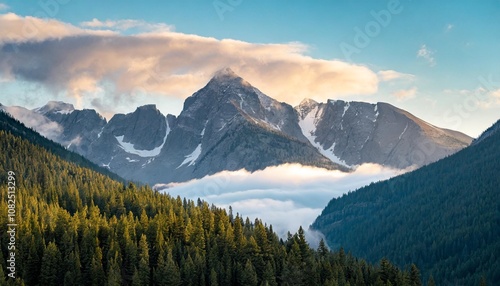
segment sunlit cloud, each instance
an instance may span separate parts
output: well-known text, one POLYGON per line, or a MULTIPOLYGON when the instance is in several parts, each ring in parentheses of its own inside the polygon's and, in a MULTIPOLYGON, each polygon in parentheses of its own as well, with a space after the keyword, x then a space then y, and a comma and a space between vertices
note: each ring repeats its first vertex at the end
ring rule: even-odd
POLYGON ((132 29, 137 29, 144 32, 164 32, 173 31, 175 27, 162 23, 152 23, 141 20, 128 19, 112 21, 112 20, 101 21, 95 18, 90 21, 86 21, 79 24, 82 27, 94 29, 107 29, 121 31, 126 31, 132 29))
POLYGON ((243 170, 231 172, 225 171, 202 179, 194 180, 184 183, 176 183, 165 185, 157 185, 156 188, 162 188, 169 187, 163 191, 175 196, 186 197, 195 200, 199 198, 221 207, 227 207, 232 206, 234 212, 252 218, 258 217, 272 226, 282 237, 289 231, 293 233, 302 225, 306 230, 331 199, 375 181, 383 180, 401 173, 404 171, 386 168, 376 164, 363 164, 351 173, 336 171, 331 171, 319 168, 302 166, 298 164, 287 164, 279 166, 271 167, 253 173, 243 170))
POLYGON ((397 99, 399 101, 407 100, 415 97, 417 93, 417 87, 411 87, 413 88, 400 90, 394 92, 393 94, 397 99))
POLYGON ((293 105, 297 104, 304 98, 312 98, 322 102, 332 98, 375 94, 378 89, 379 79, 376 73, 367 67, 335 60, 316 59, 306 55, 308 47, 300 43, 268 44, 257 44, 228 39, 217 39, 173 32, 168 28, 125 36, 113 31, 146 24, 139 21, 128 20, 120 21, 102 21, 95 19, 82 25, 87 29, 55 20, 44 20, 32 17, 23 17, 11 13, 0 16, 0 45, 0 77, 41 84, 53 93, 65 93, 77 102, 99 102, 108 104, 102 107, 109 110, 118 103, 132 102, 138 94, 149 94, 160 95, 166 98, 186 98, 206 84, 216 70, 225 67, 230 67, 241 76, 270 96, 293 105), (104 95, 112 100, 102 100, 104 95))
POLYGON ((28 16, 19 16, 13 13, 9 13, 5 14, 0 14, 0 56, 6 51, 17 51, 17 45, 21 45, 49 39, 59 39, 72 36, 97 35, 109 35, 114 33, 110 31, 101 31, 84 29, 52 19, 44 19, 28 16), (6 43, 11 44, 6 47, 6 43))
POLYGON ((378 75, 381 81, 387 81, 400 80, 404 80, 411 81, 415 79, 415 76, 411 74, 402 73, 392 70, 384 70, 378 72, 378 75))
POLYGON ((417 57, 423 59, 432 67, 436 65, 436 61, 434 55, 434 51, 432 51, 429 49, 427 47, 424 43, 417 52, 417 57))

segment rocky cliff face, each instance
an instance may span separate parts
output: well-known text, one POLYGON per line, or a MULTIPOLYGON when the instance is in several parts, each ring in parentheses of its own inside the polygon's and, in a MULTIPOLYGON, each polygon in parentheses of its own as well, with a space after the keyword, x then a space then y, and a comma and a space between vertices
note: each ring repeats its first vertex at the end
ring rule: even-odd
POLYGON ((440 158, 451 154, 469 145, 472 139, 461 133, 436 127, 421 120, 409 113, 386 103, 371 104, 362 102, 350 102, 330 100, 326 103, 318 103, 312 100, 304 100, 296 109, 299 114, 299 123, 305 136, 326 156, 335 161, 350 165, 358 165, 362 163, 372 162, 397 168, 405 168, 413 165, 420 166, 433 162, 440 158))

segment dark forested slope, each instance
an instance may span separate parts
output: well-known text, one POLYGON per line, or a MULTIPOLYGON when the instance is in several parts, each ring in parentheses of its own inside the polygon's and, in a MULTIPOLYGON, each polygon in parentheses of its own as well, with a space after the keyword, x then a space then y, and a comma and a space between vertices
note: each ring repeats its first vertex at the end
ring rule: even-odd
POLYGON ((424 278, 432 274, 438 285, 474 285, 484 276, 491 283, 500 281, 500 132, 491 132, 483 140, 453 155, 428 166, 390 180, 373 184, 331 201, 314 223, 312 227, 324 233, 330 245, 335 247, 342 246, 355 255, 364 257, 371 261, 377 261, 384 255, 401 267, 414 262, 421 268, 424 278))
POLYGON ((125 180, 104 167, 100 167, 79 154, 69 151, 59 144, 42 136, 34 130, 27 128, 24 124, 13 118, 8 114, 0 110, 0 129, 9 132, 14 135, 27 139, 31 143, 42 147, 66 161, 72 162, 82 167, 88 168, 108 176, 112 179, 125 182, 125 180))

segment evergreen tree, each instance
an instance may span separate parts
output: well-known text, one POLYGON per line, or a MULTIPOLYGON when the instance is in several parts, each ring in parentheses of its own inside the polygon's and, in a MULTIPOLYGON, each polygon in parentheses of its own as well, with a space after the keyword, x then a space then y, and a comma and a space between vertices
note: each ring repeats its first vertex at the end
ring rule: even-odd
POLYGON ((239 285, 257 286, 258 284, 258 280, 257 275, 255 269, 250 260, 251 259, 248 259, 245 264, 245 265, 242 269, 239 278, 239 285))
POLYGON ((150 281, 150 274, 151 270, 149 266, 149 249, 147 239, 145 235, 143 234, 140 239, 139 244, 139 253, 138 251, 139 257, 138 256, 139 261, 138 263, 139 265, 137 270, 138 272, 139 280, 142 285, 149 285, 150 281))
POLYGON ((411 265, 410 274, 410 285, 413 286, 420 286, 422 285, 420 277, 420 272, 414 263, 411 265))
POLYGON ((59 252, 55 243, 51 241, 46 248, 42 260, 40 278, 40 283, 43 285, 57 285, 61 283, 61 278, 59 274, 60 272, 59 268, 61 264, 61 256, 59 252))

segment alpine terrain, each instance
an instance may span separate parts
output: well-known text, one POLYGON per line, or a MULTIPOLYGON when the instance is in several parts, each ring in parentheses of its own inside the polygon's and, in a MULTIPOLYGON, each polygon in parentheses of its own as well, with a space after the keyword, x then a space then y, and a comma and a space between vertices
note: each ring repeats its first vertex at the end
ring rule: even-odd
POLYGON ((143 105, 130 114, 116 114, 108 122, 94 110, 76 110, 72 105, 61 102, 50 102, 43 107, 31 110, 20 107, 0 106, 15 117, 49 138, 128 179, 152 184, 184 181, 209 175, 220 171, 245 169, 251 171, 286 163, 293 163, 347 171, 359 164, 371 162, 397 168, 418 167, 435 161, 468 146, 472 139, 461 133, 436 127, 421 120, 407 112, 385 103, 372 104, 360 102, 329 101, 321 104, 307 98, 295 108, 285 103, 279 102, 267 96, 227 68, 217 72, 207 85, 185 100, 183 109, 179 116, 164 115, 153 105, 143 105))

